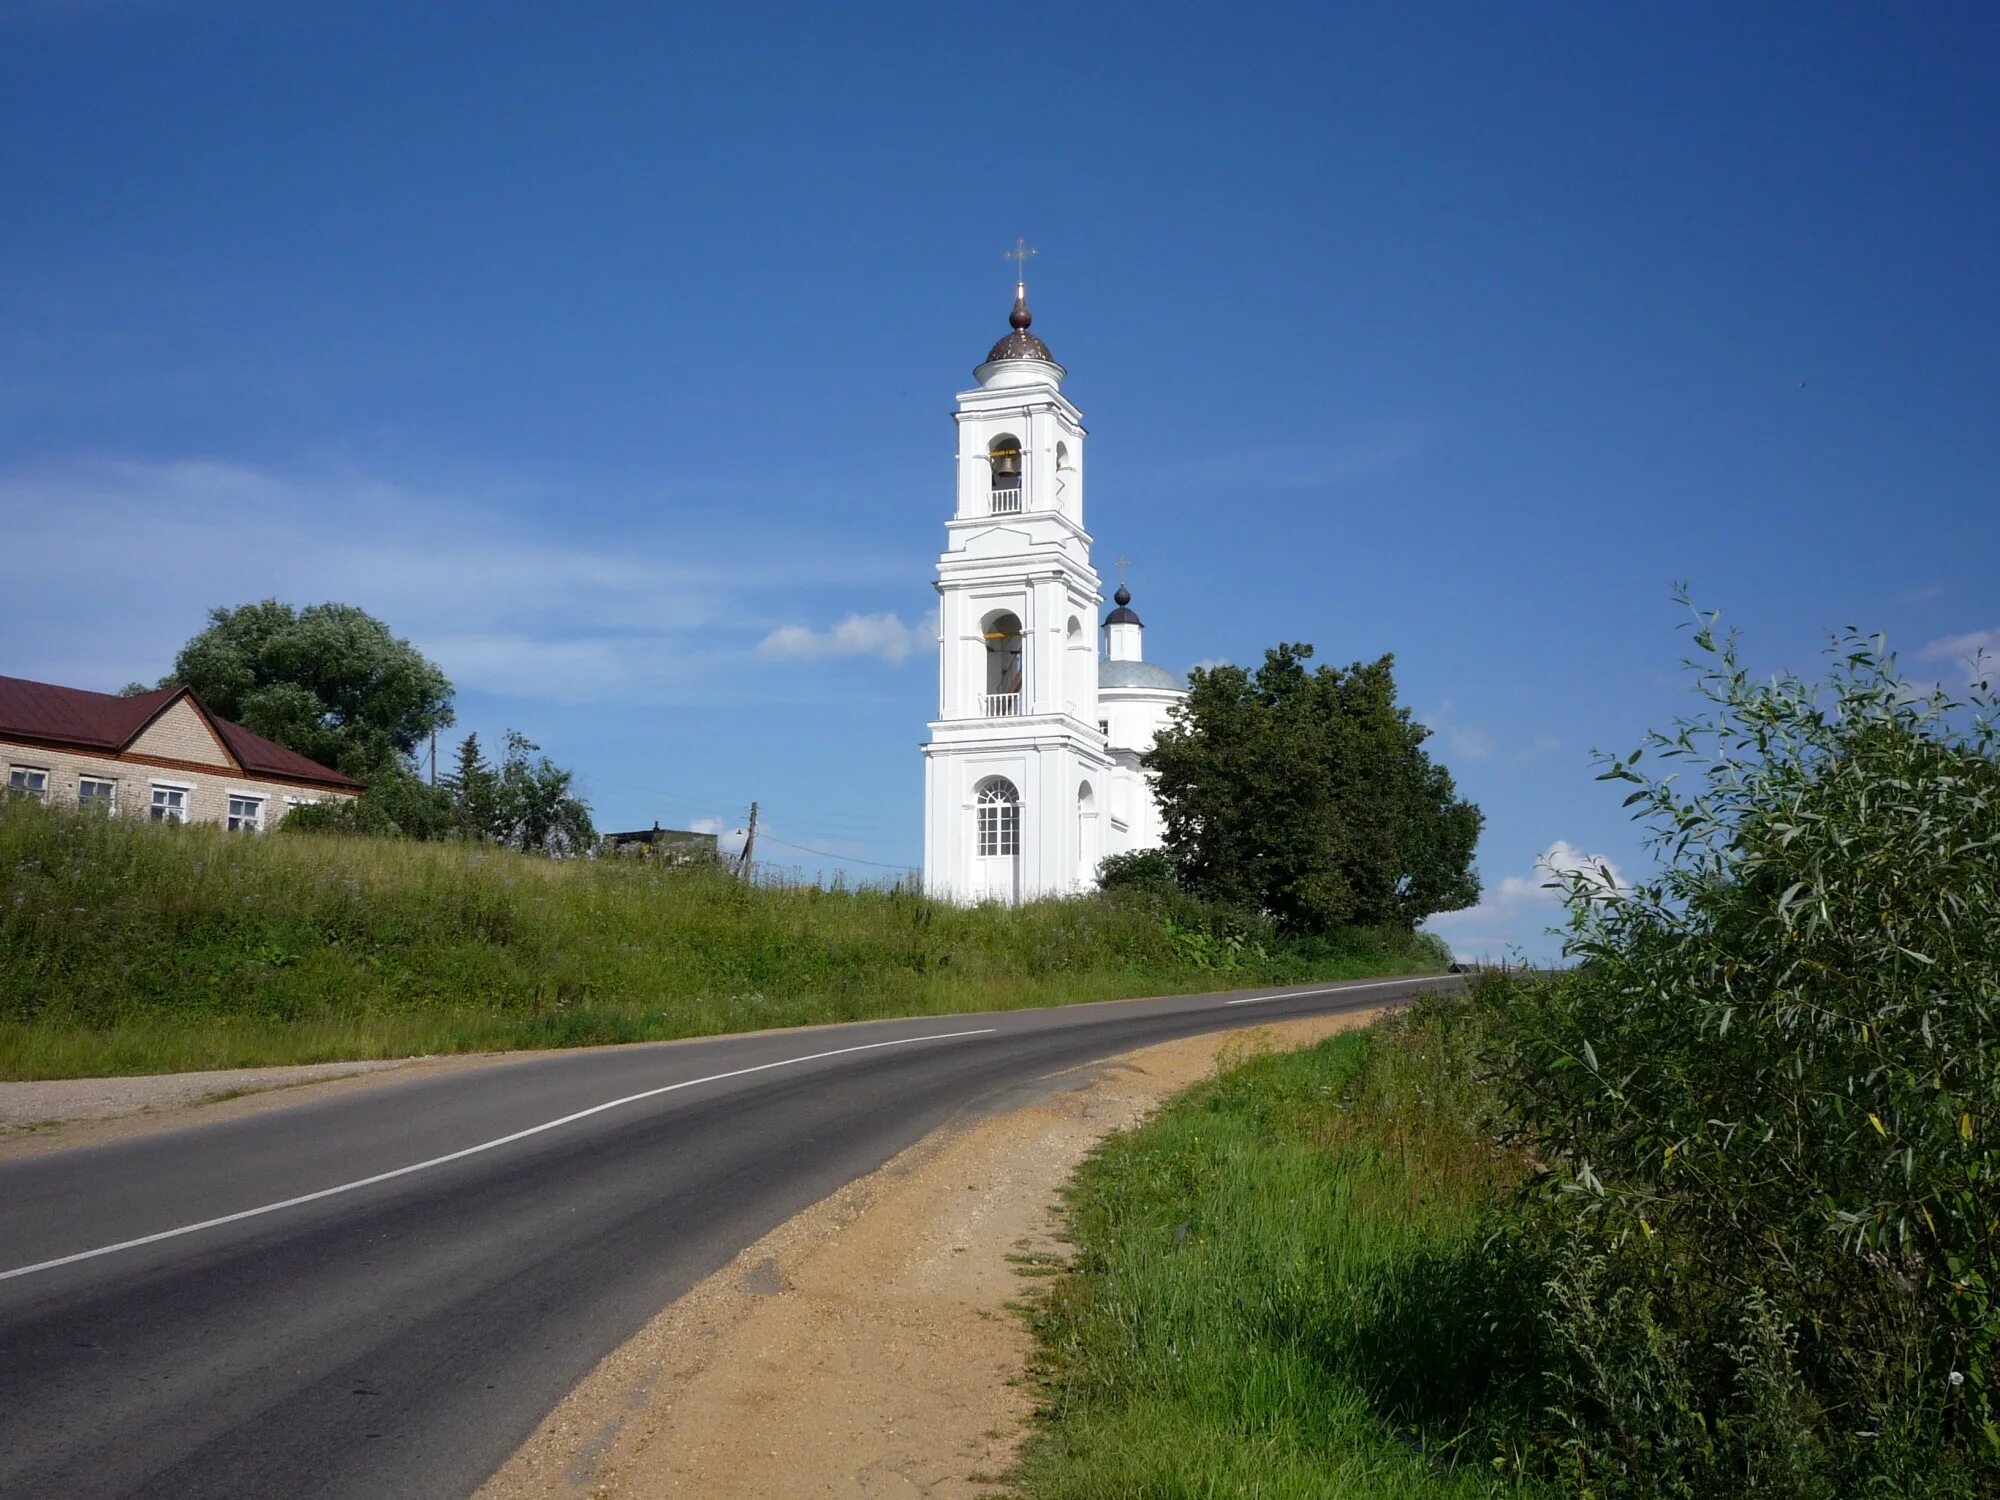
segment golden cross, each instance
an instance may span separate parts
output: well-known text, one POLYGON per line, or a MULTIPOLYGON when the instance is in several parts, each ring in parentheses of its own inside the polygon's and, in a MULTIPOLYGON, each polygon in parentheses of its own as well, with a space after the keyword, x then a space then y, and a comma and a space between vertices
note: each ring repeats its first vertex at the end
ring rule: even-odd
POLYGON ((1036 249, 1025 246, 1025 237, 1017 237, 1017 244, 1015 249, 1004 253, 1002 257, 1017 260, 1017 281, 1024 284, 1025 276, 1025 261, 1039 253, 1036 249))

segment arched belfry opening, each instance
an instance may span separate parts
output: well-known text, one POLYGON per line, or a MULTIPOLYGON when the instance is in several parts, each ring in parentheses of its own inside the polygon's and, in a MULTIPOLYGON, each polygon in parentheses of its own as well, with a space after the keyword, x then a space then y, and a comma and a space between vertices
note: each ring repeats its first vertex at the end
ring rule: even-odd
POLYGON ((985 653, 985 689, 981 712, 983 717, 1010 717, 1024 713, 1025 691, 1025 640, 1020 616, 1009 610, 999 610, 988 614, 981 623, 985 653))
POLYGON ((991 475, 990 511, 994 514, 1014 514, 1023 511, 1023 450, 1021 440, 1012 434, 1003 433, 992 440, 987 449, 991 475))

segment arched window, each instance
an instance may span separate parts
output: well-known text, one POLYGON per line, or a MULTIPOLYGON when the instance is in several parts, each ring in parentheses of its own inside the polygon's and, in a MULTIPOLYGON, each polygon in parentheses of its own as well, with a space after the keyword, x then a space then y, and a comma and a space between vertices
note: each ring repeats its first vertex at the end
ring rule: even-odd
POLYGON ((1023 453, 1021 441, 1012 434, 1002 434, 992 440, 987 449, 991 471, 991 511, 996 514, 1019 513, 1023 508, 1023 453))
POLYGON ((1012 856, 1019 853, 1020 806, 1018 793, 1012 783, 1001 777, 992 777, 980 783, 976 796, 975 810, 978 854, 983 857, 1012 856))
POLYGON ((1013 611, 1001 610, 988 614, 982 622, 982 633, 986 650, 985 701, 982 707, 982 717, 1017 715, 1023 711, 1024 670, 1024 641, 1021 621, 1013 611))
POLYGON ((1076 829, 1077 879, 1080 887, 1087 888, 1095 883, 1100 855, 1097 813, 1094 790, 1090 782, 1086 780, 1080 783, 1077 794, 1076 829))

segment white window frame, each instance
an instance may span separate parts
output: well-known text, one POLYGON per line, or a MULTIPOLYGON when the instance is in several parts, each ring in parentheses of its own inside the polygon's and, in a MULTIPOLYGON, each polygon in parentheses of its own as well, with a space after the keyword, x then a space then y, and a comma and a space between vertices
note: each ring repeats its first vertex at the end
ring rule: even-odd
POLYGON ((79 773, 77 780, 77 803, 80 808, 101 805, 107 813, 116 813, 118 806, 119 779, 99 774, 79 773), (100 785, 109 788, 109 795, 102 799, 89 799, 84 794, 84 788, 88 785, 100 785))
POLYGON ((1020 850, 1021 799, 1018 791, 1008 779, 995 777, 989 780, 978 789, 975 798, 975 817, 976 851, 979 857, 1015 857, 1020 850))
POLYGON ((224 824, 229 831, 264 832, 268 826, 267 820, 269 793, 240 789, 225 789, 224 824), (245 802, 255 804, 255 822, 238 823, 234 803, 245 802))
POLYGON ((192 795, 195 788, 192 783, 158 779, 150 779, 149 786, 148 817, 150 821, 172 824, 176 823, 184 825, 192 819, 192 795), (181 802, 178 809, 167 808, 157 800, 157 794, 163 790, 181 793, 181 802), (178 816, 159 816, 164 811, 171 814, 177 811, 178 816))
POLYGON ((48 799, 52 779, 50 770, 46 767, 20 763, 9 763, 6 792, 11 795, 27 795, 43 801, 48 799), (40 786, 16 785, 13 778, 17 775, 41 777, 40 786))

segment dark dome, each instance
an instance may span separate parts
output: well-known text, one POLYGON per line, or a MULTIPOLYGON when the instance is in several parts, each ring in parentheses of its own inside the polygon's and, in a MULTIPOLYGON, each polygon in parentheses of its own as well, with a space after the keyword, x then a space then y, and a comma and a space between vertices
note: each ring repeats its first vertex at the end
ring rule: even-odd
POLYGON ((1012 331, 994 346, 987 357, 988 362, 1006 359, 1037 359, 1054 364, 1053 357, 1045 343, 1028 331, 1033 317, 1027 306, 1024 285, 1017 286, 1017 298, 1009 319, 1012 331))
POLYGON ((1142 626, 1143 622, 1129 607, 1132 597, 1128 587, 1122 583, 1112 597, 1117 608, 1103 621, 1104 625, 1127 624, 1142 626))

